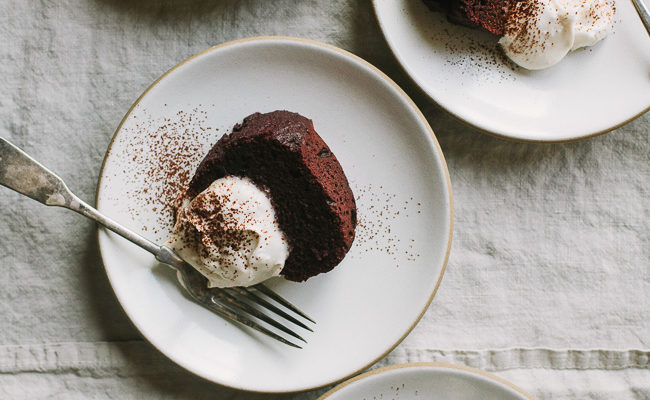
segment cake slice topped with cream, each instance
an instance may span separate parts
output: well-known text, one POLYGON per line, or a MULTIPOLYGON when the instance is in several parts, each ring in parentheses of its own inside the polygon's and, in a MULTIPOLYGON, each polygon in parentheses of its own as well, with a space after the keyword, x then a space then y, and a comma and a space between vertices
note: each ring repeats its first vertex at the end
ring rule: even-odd
POLYGON ((451 22, 486 31, 501 37, 499 43, 505 54, 514 62, 524 68, 533 70, 544 69, 556 64, 570 52, 579 48, 594 45, 611 33, 615 8, 613 0, 423 0, 431 9, 445 12, 451 22))
POLYGON ((268 113, 255 113, 245 118, 215 144, 199 165, 187 189, 176 203, 176 225, 168 244, 208 279, 210 287, 252 286, 278 274, 291 281, 302 281, 332 269, 342 261, 354 241, 356 222, 356 206, 354 197, 342 168, 334 154, 314 129, 312 121, 296 113, 285 111, 276 111, 268 113))

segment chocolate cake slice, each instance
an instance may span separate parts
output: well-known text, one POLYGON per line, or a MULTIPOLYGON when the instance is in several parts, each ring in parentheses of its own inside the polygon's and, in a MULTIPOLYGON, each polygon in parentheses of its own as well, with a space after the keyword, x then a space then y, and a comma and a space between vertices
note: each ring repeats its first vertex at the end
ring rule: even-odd
POLYGON ((499 36, 504 34, 505 18, 506 0, 422 0, 431 10, 446 13, 448 20, 453 23, 483 30, 499 36))
POLYGON ((290 252, 281 275, 292 281, 303 281, 313 276, 330 270, 340 263, 351 246, 355 235, 356 219, 356 207, 354 197, 341 166, 326 144, 315 131, 311 120, 296 113, 285 111, 275 111, 266 114, 256 113, 245 118, 242 123, 234 126, 232 133, 223 136, 213 147, 199 165, 190 183, 185 196, 194 197, 208 187, 215 180, 229 175, 247 177, 268 194, 275 210, 279 226, 285 235, 290 247, 290 252))

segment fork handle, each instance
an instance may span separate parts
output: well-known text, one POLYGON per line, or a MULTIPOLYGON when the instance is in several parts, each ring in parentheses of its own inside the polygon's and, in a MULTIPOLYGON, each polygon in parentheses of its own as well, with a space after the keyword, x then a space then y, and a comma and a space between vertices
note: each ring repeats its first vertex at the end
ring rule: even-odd
POLYGON ((161 247, 153 242, 134 232, 104 215, 97 210, 80 199, 74 194, 70 193, 72 197, 71 201, 63 206, 93 220, 99 224, 121 236, 151 253, 158 259, 161 252, 161 247))
POLYGON ((96 209, 79 199, 73 194, 74 200, 66 207, 91 219, 149 252, 155 256, 158 261, 178 269, 187 267, 187 263, 182 259, 172 250, 166 246, 160 246, 103 215, 96 209))
POLYGON ((58 206, 70 209, 93 220, 151 253, 160 261, 176 266, 177 258, 169 254, 169 250, 154 243, 103 215, 97 210, 80 199, 70 191, 62 179, 9 141, 0 137, 0 184, 42 203, 49 206, 58 206))
POLYGON ((73 200, 65 207, 70 209, 93 220, 108 229, 112 231, 135 244, 153 254, 157 260, 176 269, 188 269, 188 264, 176 254, 173 250, 166 246, 161 246, 151 241, 123 226, 107 217, 91 206, 79 199, 78 197, 71 193, 73 200))
POLYGON ((650 35, 650 13, 648 9, 642 0, 631 0, 642 22, 645 27, 648 34, 650 35))

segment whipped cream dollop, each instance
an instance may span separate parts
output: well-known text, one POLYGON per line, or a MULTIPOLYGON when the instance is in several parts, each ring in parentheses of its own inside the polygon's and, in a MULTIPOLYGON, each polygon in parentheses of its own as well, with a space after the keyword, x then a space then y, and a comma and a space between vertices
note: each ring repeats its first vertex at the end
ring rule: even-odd
POLYGON ((250 286, 279 275, 289 254, 289 247, 278 225, 273 207, 267 195, 248 179, 234 176, 228 176, 217 180, 193 199, 185 199, 177 211, 177 221, 168 245, 207 278, 209 287, 250 286))
POLYGON ((609 34, 612 29, 614 10, 613 0, 511 0, 507 2, 504 34, 499 42, 506 55, 517 64, 528 69, 535 70, 547 68, 555 64, 565 57, 568 52, 582 47, 594 45, 609 34))

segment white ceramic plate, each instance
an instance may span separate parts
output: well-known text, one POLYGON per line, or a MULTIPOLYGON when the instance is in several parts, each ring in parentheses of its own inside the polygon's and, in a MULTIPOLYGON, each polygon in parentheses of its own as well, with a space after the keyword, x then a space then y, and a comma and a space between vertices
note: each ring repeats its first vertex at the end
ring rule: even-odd
POLYGON ((150 255, 111 233, 99 230, 99 244, 108 277, 122 307, 146 339, 172 360, 203 378, 234 388, 266 392, 291 392, 323 386, 347 377, 371 365, 398 344, 416 324, 433 297, 443 275, 451 240, 452 216, 451 188, 445 161, 431 129, 412 101, 388 77, 366 62, 342 50, 312 41, 279 37, 250 39, 228 43, 205 51, 179 64, 159 79, 140 97, 122 121, 107 153, 98 187, 97 201, 98 209, 151 239, 162 243, 169 233, 171 217, 162 211, 158 200, 165 195, 158 176, 161 163, 171 153, 192 147, 187 160, 180 160, 181 169, 190 173, 217 139, 250 113, 286 109, 308 116, 340 161, 356 195, 360 222, 355 243, 343 262, 334 270, 299 284, 278 279, 268 285, 316 319, 315 333, 304 334, 309 343, 299 351, 224 320, 186 299, 176 286, 174 275, 168 268, 156 264, 150 255))
POLYGON ((473 368, 439 363, 412 363, 392 366, 371 371, 343 383, 323 395, 319 400, 393 399, 406 400, 431 400, 533 400, 533 397, 514 385, 498 377, 473 368))
POLYGON ((374 0, 375 11, 381 28, 390 48, 404 69, 429 97, 456 117, 484 131, 518 140, 533 141, 561 141, 578 139, 612 130, 650 109, 650 40, 630 1, 618 0, 613 34, 594 47, 576 51, 551 68, 539 72, 510 67, 498 50, 493 36, 449 23, 444 15, 430 11, 421 0, 374 0))

